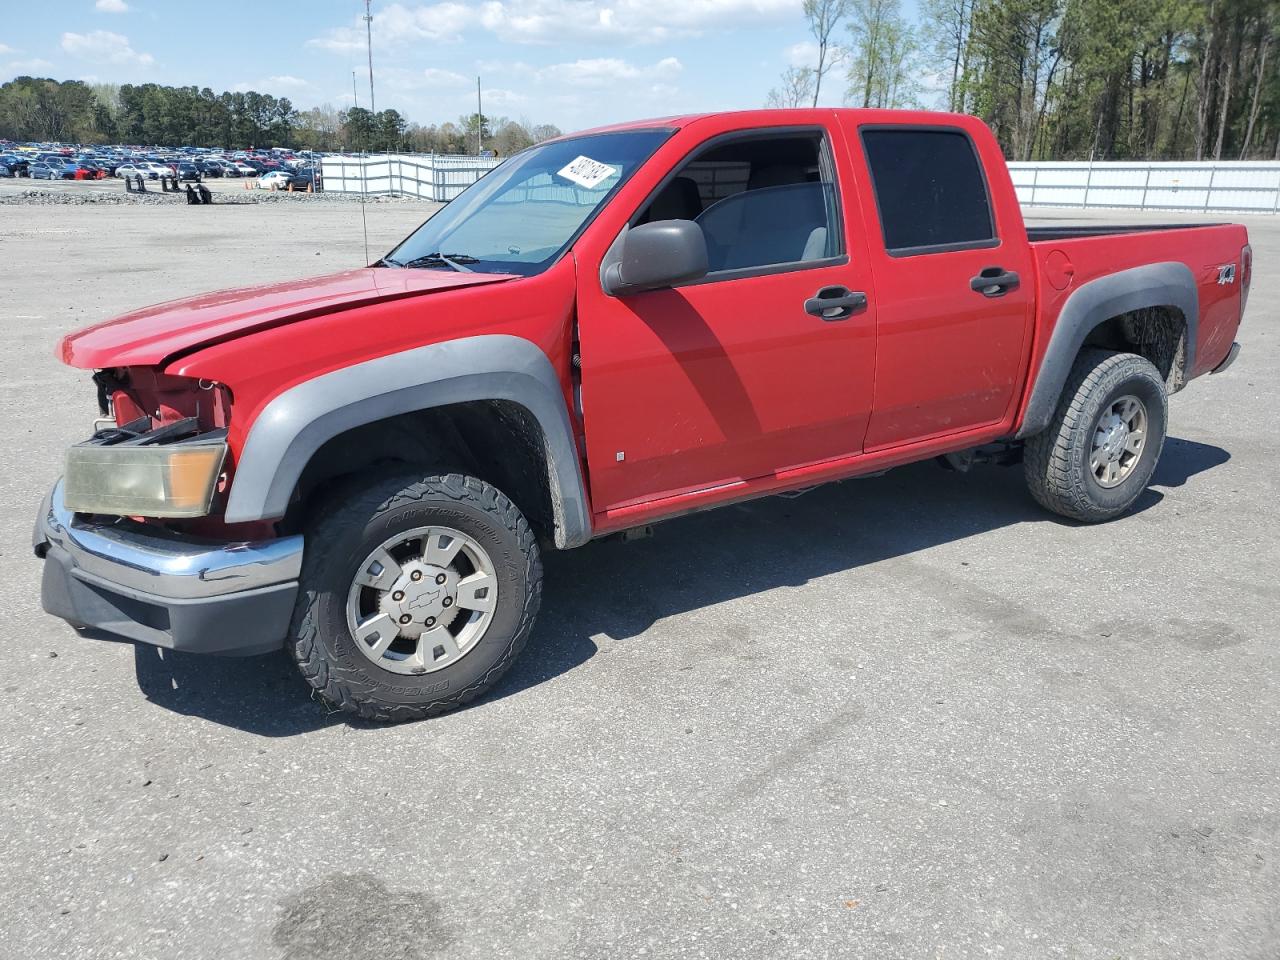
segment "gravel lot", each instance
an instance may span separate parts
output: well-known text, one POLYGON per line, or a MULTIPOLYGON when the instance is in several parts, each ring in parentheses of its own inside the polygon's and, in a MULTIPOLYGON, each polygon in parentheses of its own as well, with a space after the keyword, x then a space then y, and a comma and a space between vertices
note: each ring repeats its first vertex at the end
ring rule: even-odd
MULTIPOLYGON (((128 192, 122 179, 112 178, 89 181, 59 180, 53 181, 28 178, 0 178, 0 206, 15 204, 61 205, 114 204, 186 205, 186 183, 181 184, 178 192, 164 192, 157 181, 148 181, 146 193, 128 192)), ((215 204, 236 203, 304 202, 325 203, 359 202, 359 195, 333 194, 312 196, 302 191, 274 191, 257 188, 254 178, 214 178, 203 181, 213 194, 215 204)), ((381 196, 366 198, 366 204, 388 204, 419 203, 407 198, 381 196)))
MULTIPOLYGON (((0 657, 0 955, 16 957, 279 958, 959 958, 1273 958, 1280 954, 1280 705, 1278 693, 1280 304, 1280 219, 1249 219, 1258 264, 1241 360, 1226 374, 1197 382, 1172 402, 1172 435, 1152 488, 1132 515, 1100 529, 1060 523, 1036 509, 1013 469, 947 474, 930 465, 670 522, 641 543, 602 542, 549 559, 543 614, 524 658, 485 702, 435 721, 390 728, 349 723, 314 703, 282 655, 238 661, 185 658, 82 637, 38 609, 40 564, 29 553, 30 522, 68 444, 85 436, 95 409, 88 376, 60 367, 51 353, 62 332, 143 304, 215 288, 326 272, 362 262, 361 216, 350 204, 315 197, 258 205, 6 205, 0 215, 0 391, 10 412, 0 427, 7 463, 0 477, 0 607, 11 638, 0 657)), ((371 204, 367 227, 375 256, 427 215, 426 204, 371 204)), ((1105 219, 1101 213, 1039 211, 1040 218, 1105 219)))

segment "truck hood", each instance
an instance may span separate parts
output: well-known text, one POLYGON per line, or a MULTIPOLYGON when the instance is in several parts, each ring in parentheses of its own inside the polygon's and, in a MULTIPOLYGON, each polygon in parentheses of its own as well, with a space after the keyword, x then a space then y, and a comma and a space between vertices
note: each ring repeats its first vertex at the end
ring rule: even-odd
POLYGON ((185 352, 263 329, 345 309, 465 287, 491 284, 514 279, 513 275, 452 272, 435 269, 363 268, 333 275, 211 293, 148 307, 72 334, 62 340, 58 352, 64 364, 87 369, 124 366, 154 366, 185 352))

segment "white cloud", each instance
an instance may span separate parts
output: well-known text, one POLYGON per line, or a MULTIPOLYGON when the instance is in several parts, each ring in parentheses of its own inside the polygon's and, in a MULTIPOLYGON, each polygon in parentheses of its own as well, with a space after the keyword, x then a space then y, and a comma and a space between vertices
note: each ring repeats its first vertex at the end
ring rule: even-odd
POLYGON ((2 72, 10 76, 29 75, 53 69, 54 64, 47 60, 39 58, 19 60, 6 63, 2 72))
POLYGON ((100 12, 118 14, 126 13, 130 9, 125 0, 96 0, 95 9, 100 12))
POLYGON ((252 82, 245 81, 234 84, 231 88, 232 92, 248 92, 252 91, 270 95, 280 95, 282 88, 285 93, 311 92, 319 90, 313 83, 304 79, 289 75, 278 75, 268 77, 252 82))
POLYGON ((0 56, 15 54, 21 52, 16 48, 11 47, 3 43, 0 43, 0 56))
MULTIPOLYGON (((435 4, 412 7, 394 3, 377 11, 372 22, 374 47, 396 47, 424 41, 437 42, 453 42, 459 40, 463 30, 477 21, 475 8, 460 3, 444 2, 435 4)), ((352 25, 329 29, 323 36, 306 40, 306 46, 340 53, 348 53, 365 50, 366 28, 362 17, 357 17, 352 25)))
POLYGON ((610 86, 617 83, 651 79, 668 79, 678 75, 682 69, 680 61, 672 56, 647 66, 638 66, 618 58, 605 58, 583 59, 567 63, 556 64, 536 70, 535 75, 539 80, 576 87, 599 87, 610 86))
POLYGON ((484 109, 486 117, 496 110, 508 110, 527 107, 530 103, 532 98, 525 94, 502 88, 486 89, 483 94, 484 109))
POLYGON ((436 68, 426 68, 420 73, 428 85, 451 86, 470 85, 474 79, 449 70, 436 68))
POLYGON ((264 85, 297 89, 311 88, 312 84, 308 81, 291 75, 278 75, 266 78, 264 85))
MULTIPOLYGON (((672 113, 671 104, 680 100, 683 95, 678 83, 685 67, 676 57, 667 57, 651 63, 638 63, 622 58, 584 58, 540 67, 521 61, 480 61, 477 66, 483 76, 503 76, 509 81, 517 81, 521 92, 512 96, 509 91, 493 92, 487 86, 484 91, 485 112, 513 111, 518 106, 567 125, 569 129, 601 123, 602 104, 624 104, 629 116, 666 115, 672 113)), ((612 115, 614 111, 605 107, 604 116, 612 115)))
MULTIPOLYGON (((653 43, 680 36, 694 35, 728 23, 736 27, 796 14, 801 0, 485 0, 475 4, 449 2, 415 5, 394 3, 374 13, 373 34, 375 48, 401 46, 424 41, 455 42, 469 29, 479 27, 507 42, 534 44, 560 43, 567 39, 592 39, 628 43, 653 43)), ((366 33, 361 17, 355 17, 348 26, 337 27, 307 41, 307 46, 347 54, 365 49, 366 33)))
POLYGON ((482 5, 482 24, 505 41, 527 43, 557 43, 567 37, 590 37, 630 42, 657 42, 676 36, 696 34, 708 28, 729 24, 736 26, 793 13, 800 7, 800 0, 603 0, 489 0, 482 5))
POLYGON ((123 35, 103 30, 97 30, 86 34, 67 32, 61 35, 61 47, 67 54, 90 62, 123 65, 150 66, 155 62, 151 54, 137 52, 131 46, 127 37, 123 35))
MULTIPOLYGON (((402 92, 446 89, 474 88, 475 79, 450 70, 437 68, 413 69, 395 66, 386 66, 381 68, 375 68, 375 80, 378 88, 402 92)), ((361 83, 367 83, 367 75, 362 72, 361 83)))
POLYGON ((814 67, 817 63, 819 53, 817 44, 812 41, 803 41, 792 45, 785 50, 785 57, 788 64, 795 67, 814 67))

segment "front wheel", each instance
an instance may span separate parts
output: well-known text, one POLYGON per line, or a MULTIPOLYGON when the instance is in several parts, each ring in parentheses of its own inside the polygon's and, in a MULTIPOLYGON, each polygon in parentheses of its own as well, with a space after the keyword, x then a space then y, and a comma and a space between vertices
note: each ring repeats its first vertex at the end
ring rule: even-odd
POLYGON ((1149 360, 1133 354, 1086 350, 1075 361, 1052 420, 1046 429, 1026 442, 1024 457, 1025 477, 1032 496, 1044 507, 1063 516, 1085 522, 1103 522, 1126 512, 1146 487, 1156 467, 1166 435, 1167 399, 1164 381, 1149 360))
POLYGON ((334 707, 372 720, 397 721, 434 716, 472 701, 496 682, 525 645, 539 606, 542 574, 538 544, 523 515, 505 495, 482 480, 457 474, 420 478, 402 477, 352 482, 322 503, 308 527, 300 590, 288 647, 307 681, 334 707))

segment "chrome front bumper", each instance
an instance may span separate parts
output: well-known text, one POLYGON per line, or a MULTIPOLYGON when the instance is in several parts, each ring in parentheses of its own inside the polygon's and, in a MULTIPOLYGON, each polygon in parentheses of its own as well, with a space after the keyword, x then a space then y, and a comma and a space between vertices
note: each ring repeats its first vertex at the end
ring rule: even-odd
POLYGON ((231 655, 251 655, 279 648, 286 635, 297 591, 303 552, 303 537, 295 536, 257 542, 206 542, 158 533, 132 521, 96 522, 66 510, 61 479, 49 494, 38 515, 33 540, 36 555, 45 560, 41 599, 45 610, 76 625, 90 627, 131 639, 174 649, 231 655))

